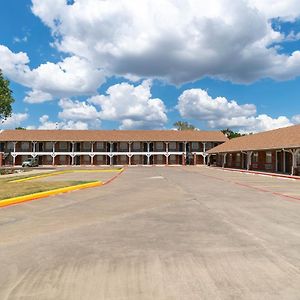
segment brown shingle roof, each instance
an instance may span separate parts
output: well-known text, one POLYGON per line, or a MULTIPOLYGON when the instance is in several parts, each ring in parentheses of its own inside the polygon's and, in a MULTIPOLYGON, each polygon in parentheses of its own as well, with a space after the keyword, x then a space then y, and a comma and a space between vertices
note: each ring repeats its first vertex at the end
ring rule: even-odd
POLYGON ((292 148, 296 148, 300 147, 300 125, 297 125, 278 129, 245 136, 237 138, 232 139, 208 151, 208 153, 219 153, 232 152, 245 151, 258 150, 275 149, 292 148))
POLYGON ((5 130, 0 133, 0 141, 190 141, 223 142, 228 139, 219 131, 195 131, 157 130, 5 130))

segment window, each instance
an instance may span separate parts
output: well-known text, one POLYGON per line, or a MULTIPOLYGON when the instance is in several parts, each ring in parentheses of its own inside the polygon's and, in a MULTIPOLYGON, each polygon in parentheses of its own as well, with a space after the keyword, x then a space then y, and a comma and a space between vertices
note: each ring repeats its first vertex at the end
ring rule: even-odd
POLYGON ((30 146, 30 143, 28 142, 22 142, 21 145, 21 150, 29 150, 30 146))
POLYGON ((128 148, 128 143, 124 142, 120 142, 119 146, 120 148, 120 150, 127 150, 128 148))
POLYGON ((59 144, 59 148, 62 150, 67 150, 67 145, 68 147, 67 142, 60 142, 59 144))
POLYGON ((238 164, 241 160, 241 155, 242 154, 238 153, 236 155, 236 161, 238 164))
POLYGON ((257 163, 258 161, 258 152, 254 152, 252 157, 252 161, 253 163, 257 163))
POLYGON ((266 154, 266 162, 267 164, 271 164, 272 162, 272 152, 271 151, 267 151, 266 154))
POLYGON ((140 150, 140 143, 138 142, 133 142, 132 147, 133 150, 140 150))
POLYGON ((176 142, 170 142, 169 145, 169 150, 174 150, 175 152, 176 148, 176 142))
POLYGON ((199 148, 199 143, 197 142, 192 142, 192 149, 198 150, 199 148))
POLYGON ((91 143, 89 142, 83 142, 82 147, 83 145, 83 150, 90 151, 91 151, 91 143))
POLYGON ((48 151, 52 151, 53 147, 53 146, 52 142, 46 142, 45 145, 45 149, 48 151))
POLYGON ((156 149, 159 150, 163 150, 164 148, 163 142, 156 142, 156 149))
POLYGON ((99 150, 102 149, 104 149, 104 143, 102 142, 96 142, 96 147, 95 148, 99 150))
POLYGON ((7 145, 7 150, 9 151, 13 151, 14 149, 14 144, 12 142, 8 142, 7 145))
POLYGON ((206 142, 205 145, 205 149, 206 151, 213 148, 213 143, 211 142, 206 142))

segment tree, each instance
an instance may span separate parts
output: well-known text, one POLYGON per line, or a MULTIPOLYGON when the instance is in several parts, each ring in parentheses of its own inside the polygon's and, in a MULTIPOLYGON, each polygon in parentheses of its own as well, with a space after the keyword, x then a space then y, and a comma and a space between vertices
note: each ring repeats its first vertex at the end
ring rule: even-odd
POLYGON ((16 127, 15 130, 26 130, 26 128, 22 127, 16 127))
POLYGON ((232 131, 231 129, 227 128, 228 129, 224 129, 220 131, 230 139, 237 138, 235 137, 245 136, 245 134, 240 134, 242 133, 232 131))
POLYGON ((0 121, 3 121, 10 116, 11 116, 12 112, 12 104, 14 101, 13 97, 12 96, 12 92, 9 87, 9 81, 4 78, 2 72, 0 68, 0 121))
POLYGON ((177 128, 179 130, 194 130, 196 129, 194 125, 187 123, 189 122, 182 121, 178 121, 174 123, 173 126, 177 128))

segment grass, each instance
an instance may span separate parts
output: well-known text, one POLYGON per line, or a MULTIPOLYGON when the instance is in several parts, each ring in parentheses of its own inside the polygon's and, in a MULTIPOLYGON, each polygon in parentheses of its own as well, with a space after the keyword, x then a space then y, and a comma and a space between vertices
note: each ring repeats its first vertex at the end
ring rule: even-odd
POLYGON ((8 178, 0 179, 0 200, 6 199, 8 198, 26 195, 40 192, 47 191, 59 188, 72 186, 85 183, 92 182, 90 181, 61 181, 53 182, 33 181, 29 181, 18 183, 8 182, 16 178, 22 178, 18 176, 19 177, 12 177, 8 178))

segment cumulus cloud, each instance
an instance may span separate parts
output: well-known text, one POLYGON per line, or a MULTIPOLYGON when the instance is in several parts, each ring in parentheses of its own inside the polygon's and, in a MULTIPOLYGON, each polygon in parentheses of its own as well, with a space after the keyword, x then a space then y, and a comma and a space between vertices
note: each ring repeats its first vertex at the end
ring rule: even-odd
POLYGON ((90 0, 77 0, 71 5, 63 0, 32 0, 32 10, 51 30, 58 50, 75 56, 82 57, 91 62, 97 67, 105 69, 107 73, 137 78, 152 77, 164 79, 172 83, 181 83, 195 80, 207 76, 240 82, 249 82, 266 77, 281 80, 292 78, 300 74, 300 56, 298 50, 290 55, 279 53, 274 43, 284 40, 284 35, 271 27, 271 18, 277 18, 294 21, 300 15, 299 0, 247 0, 212 0, 208 2, 191 0, 182 1, 164 0, 129 1, 125 0, 106 1, 90 0))
POLYGON ((22 123, 23 122, 29 118, 29 114, 27 113, 13 113, 13 114, 1 123, 0 124, 0 129, 13 129, 20 126, 22 123))
POLYGON ((71 120, 94 120, 99 119, 100 115, 100 114, 94 106, 87 103, 83 101, 73 101, 70 99, 64 98, 59 101, 59 106, 63 109, 58 115, 60 119, 71 120))
POLYGON ((99 106, 100 110, 99 114, 101 119, 108 120, 120 121, 121 123, 120 129, 136 129, 141 128, 146 129, 163 128, 167 120, 166 109, 162 100, 157 98, 152 98, 151 91, 151 81, 147 80, 136 86, 126 83, 116 84, 107 89, 106 95, 101 95, 95 96, 89 99, 89 103, 99 106))
POLYGON ((242 116, 247 117, 252 115, 256 113, 256 106, 252 104, 239 105, 235 100, 228 101, 225 97, 218 97, 214 99, 204 90, 200 89, 190 89, 185 91, 180 95, 177 107, 182 117, 187 118, 192 118, 204 120, 217 120, 225 116, 228 118, 238 117, 242 116))
POLYGON ((0 45, 0 67, 5 75, 14 81, 32 89, 25 98, 25 101, 31 103, 38 103, 51 100, 54 97, 58 97, 95 94, 98 88, 104 81, 104 76, 103 71, 96 68, 86 59, 75 56, 71 56, 64 59, 63 61, 56 63, 47 62, 34 69, 30 69, 29 64, 30 60, 27 54, 23 52, 15 53, 5 46, 0 45))
POLYGON ((40 124, 36 127, 37 126, 28 126, 27 129, 37 129, 58 130, 60 129, 65 130, 86 130, 88 129, 88 125, 86 122, 69 120, 70 121, 66 121, 54 122, 50 120, 48 115, 44 115, 39 118, 39 120, 40 124))
POLYGON ((39 90, 33 90, 28 92, 24 99, 25 102, 30 103, 42 103, 47 101, 51 101, 53 98, 53 96, 49 93, 44 92, 39 90))
POLYGON ((300 2, 297 0, 283 0, 285 1, 279 0, 251 0, 249 1, 252 6, 257 9, 268 18, 279 18, 286 21, 291 21, 291 22, 298 18, 300 14, 300 2))
MULTIPOLYGON (((293 125, 294 122, 290 120, 285 116, 280 116, 277 118, 273 118, 265 114, 256 115, 256 106, 253 104, 245 104, 241 105, 233 100, 229 100, 224 97, 220 97, 212 98, 205 90, 199 89, 191 89, 185 91, 179 96, 177 108, 181 116, 185 118, 198 120, 201 121, 206 121, 208 126, 211 128, 231 128, 239 130, 241 132, 255 132, 264 131, 287 126, 293 125)), ((297 116, 294 117, 296 120, 297 116)))
POLYGON ((280 116, 277 118, 273 118, 265 114, 261 114, 257 116, 245 117, 224 118, 217 120, 212 120, 208 121, 208 125, 213 128, 233 128, 237 129, 242 133, 257 132, 266 131, 270 130, 290 126, 294 124, 285 116, 280 116))

